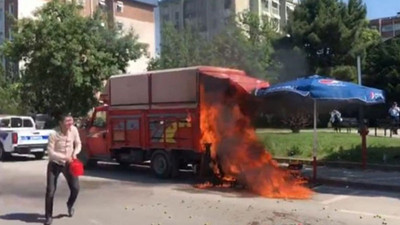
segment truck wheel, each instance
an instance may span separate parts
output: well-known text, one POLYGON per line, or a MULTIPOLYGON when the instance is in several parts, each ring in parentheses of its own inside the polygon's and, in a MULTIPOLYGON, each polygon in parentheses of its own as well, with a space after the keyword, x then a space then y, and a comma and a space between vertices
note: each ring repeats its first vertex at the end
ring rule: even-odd
POLYGON ((151 161, 151 168, 156 177, 163 178, 168 178, 171 176, 172 166, 171 160, 169 155, 166 151, 162 150, 157 150, 152 154, 151 161))
POLYGON ((34 153, 34 155, 35 159, 40 160, 41 158, 42 160, 45 154, 44 152, 36 152, 38 153, 34 153))
POLYGON ((88 159, 84 165, 85 170, 86 169, 90 169, 93 168, 97 166, 97 162, 99 161, 92 159, 88 159))
POLYGON ((128 162, 120 162, 122 161, 118 162, 118 164, 119 168, 124 170, 125 169, 131 168, 130 167, 131 164, 128 162))
POLYGON ((4 161, 8 160, 11 156, 11 154, 7 152, 5 152, 3 146, 0 145, 0 161, 4 161))

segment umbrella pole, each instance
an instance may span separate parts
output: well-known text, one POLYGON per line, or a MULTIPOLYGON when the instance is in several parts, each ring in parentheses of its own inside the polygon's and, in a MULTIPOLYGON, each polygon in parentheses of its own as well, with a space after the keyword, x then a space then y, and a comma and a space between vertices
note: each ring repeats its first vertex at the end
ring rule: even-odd
POLYGON ((314 116, 313 127, 314 128, 313 133, 313 181, 315 182, 317 178, 317 103, 315 99, 314 100, 314 108, 313 112, 314 116))

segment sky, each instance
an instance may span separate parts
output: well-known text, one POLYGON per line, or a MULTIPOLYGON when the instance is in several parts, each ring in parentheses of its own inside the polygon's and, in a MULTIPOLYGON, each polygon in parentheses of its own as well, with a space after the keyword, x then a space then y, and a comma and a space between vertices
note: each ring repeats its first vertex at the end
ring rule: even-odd
MULTIPOLYGON (((400 0, 362 0, 366 3, 367 7, 367 15, 368 19, 373 19, 385 17, 389 17, 396 16, 397 13, 400 12, 400 0)), ((345 0, 346 3, 349 0, 345 0)))

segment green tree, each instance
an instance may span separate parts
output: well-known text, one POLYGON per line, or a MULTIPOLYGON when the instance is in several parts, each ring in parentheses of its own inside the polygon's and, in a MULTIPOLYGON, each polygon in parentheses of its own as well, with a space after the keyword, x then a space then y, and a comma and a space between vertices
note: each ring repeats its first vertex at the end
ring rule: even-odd
POLYGON ((205 39, 198 35, 196 35, 195 31, 188 28, 181 31, 176 30, 172 23, 166 23, 162 25, 161 40, 161 52, 159 56, 152 59, 148 65, 148 70, 175 68, 193 66, 202 64, 205 60, 205 55, 207 51, 207 43, 205 39))
POLYGON ((250 75, 270 80, 275 79, 274 74, 270 72, 273 62, 271 56, 274 52, 272 44, 277 37, 274 27, 273 28, 267 18, 259 18, 259 16, 249 12, 245 12, 240 14, 227 25, 226 29, 214 37, 211 43, 210 51, 211 51, 209 64, 219 66, 237 68, 245 71, 250 75))
POLYGON ((307 58, 309 73, 321 72, 333 76, 339 74, 339 78, 346 80, 356 80, 355 73, 349 73, 346 77, 342 72, 344 67, 349 72, 354 71, 355 67, 357 55, 365 56, 365 52, 368 46, 372 44, 378 40, 377 33, 368 28, 368 23, 366 19, 366 7, 361 0, 349 0, 347 4, 338 0, 304 0, 295 10, 290 18, 287 29, 293 44, 305 52, 307 58), (354 68, 348 68, 352 65, 354 68))
POLYGON ((6 78, 4 74, 4 70, 2 66, 0 66, 0 114, 7 114, 16 115, 25 113, 25 109, 23 104, 20 103, 22 103, 20 98, 19 91, 20 83, 6 78))
POLYGON ((399 36, 392 39, 380 43, 374 47, 371 47, 368 52, 366 61, 367 63, 365 71, 366 75, 364 80, 365 84, 371 86, 379 88, 385 90, 388 102, 393 101, 400 101, 400 38, 399 36))
POLYGON ((93 17, 84 17, 80 15, 81 8, 73 3, 62 3, 58 0, 49 2, 35 13, 36 19, 29 18, 16 21, 13 34, 13 40, 4 44, 2 51, 8 59, 15 62, 22 61, 24 66, 21 72, 22 76, 21 96, 30 111, 51 114, 60 111, 69 111, 78 116, 84 115, 98 103, 94 93, 102 89, 102 82, 112 74, 124 71, 130 60, 136 60, 144 54, 146 46, 137 42, 137 36, 132 32, 125 34, 120 34, 116 28, 105 18, 105 13, 99 11, 95 13, 93 17))
POLYGON ((200 65, 208 65, 235 68, 244 70, 251 75, 263 78, 272 78, 268 71, 271 66, 272 62, 271 54, 273 53, 272 43, 276 35, 268 20, 260 18, 256 15, 246 12, 231 19, 227 24, 225 29, 209 40, 205 39, 198 31, 192 28, 187 28, 182 31, 176 30, 172 24, 165 24, 162 29, 161 48, 161 52, 159 57, 153 59, 149 64, 148 69, 152 70, 200 65))

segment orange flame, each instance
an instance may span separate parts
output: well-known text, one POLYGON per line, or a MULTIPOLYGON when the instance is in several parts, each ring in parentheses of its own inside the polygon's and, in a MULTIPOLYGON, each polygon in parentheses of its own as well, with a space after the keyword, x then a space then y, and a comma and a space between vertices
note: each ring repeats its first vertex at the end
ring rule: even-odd
MULTIPOLYGON (((237 87, 231 86, 235 88, 234 94, 230 96, 222 93, 218 94, 214 92, 210 93, 204 91, 204 86, 201 90, 201 100, 200 125, 202 134, 201 139, 201 143, 211 143, 211 158, 215 161, 219 163, 219 167, 215 164, 213 169, 214 173, 219 176, 223 180, 228 181, 236 180, 247 187, 251 191, 264 197, 302 199, 311 197, 312 191, 303 186, 304 182, 298 178, 293 177, 290 172, 279 168, 278 163, 272 159, 271 154, 267 152, 262 143, 258 140, 254 129, 249 118, 242 111, 244 96, 249 94, 240 91, 237 87)), ((206 188, 210 186, 210 182, 197 187, 202 188, 206 188)))

